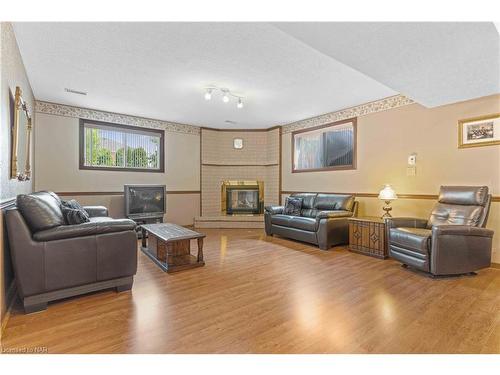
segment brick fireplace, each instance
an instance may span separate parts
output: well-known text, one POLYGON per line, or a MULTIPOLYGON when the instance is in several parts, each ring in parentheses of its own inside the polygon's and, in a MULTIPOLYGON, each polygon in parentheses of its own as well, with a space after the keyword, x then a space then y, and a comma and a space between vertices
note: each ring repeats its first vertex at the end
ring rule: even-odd
POLYGON ((218 130, 201 128, 201 205, 200 216, 195 218, 195 227, 228 228, 263 228, 263 206, 279 204, 280 146, 280 129, 276 128, 269 130, 218 130), (243 139, 243 148, 233 148, 233 142, 235 138, 243 139), (228 186, 231 193, 228 199, 228 186), (257 188, 259 193, 257 203, 257 188))

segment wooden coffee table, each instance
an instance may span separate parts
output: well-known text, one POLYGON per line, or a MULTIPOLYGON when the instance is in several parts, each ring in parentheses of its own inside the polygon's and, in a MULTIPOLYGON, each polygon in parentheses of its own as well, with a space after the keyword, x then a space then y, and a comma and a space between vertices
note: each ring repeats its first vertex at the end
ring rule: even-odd
POLYGON ((203 254, 203 242, 204 234, 170 223, 160 223, 156 224, 146 224, 141 226, 142 232, 142 245, 141 250, 163 270, 168 273, 199 267, 204 265, 203 254), (197 238, 198 248, 197 256, 190 255, 190 241, 197 238))

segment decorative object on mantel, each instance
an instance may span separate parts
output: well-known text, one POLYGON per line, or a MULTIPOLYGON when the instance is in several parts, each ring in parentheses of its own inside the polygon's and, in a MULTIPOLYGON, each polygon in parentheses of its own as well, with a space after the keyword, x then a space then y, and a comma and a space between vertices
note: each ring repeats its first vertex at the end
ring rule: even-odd
POLYGON ((234 140, 233 138, 233 148, 236 149, 242 149, 243 147, 243 139, 239 138, 235 138, 234 140))
POLYGON ((385 206, 384 204, 383 210, 385 211, 384 215, 382 215, 381 219, 392 217, 390 213, 392 209, 391 205, 390 204, 392 200, 396 200, 398 198, 395 192, 389 184, 386 184, 383 189, 379 192, 378 198, 385 201, 385 206))
POLYGON ((500 113, 487 115, 458 121, 458 148, 464 148, 477 147, 495 145, 500 145, 500 113))
POLYGON ((30 180, 31 176, 31 167, 30 160, 32 120, 28 107, 22 96, 22 89, 17 85, 15 92, 15 97, 12 104, 12 96, 11 99, 11 117, 12 121, 11 130, 11 157, 10 178, 22 181, 30 180))
POLYGON ((230 97, 237 99, 237 108, 239 109, 243 108, 243 97, 230 91, 228 88, 223 88, 212 85, 213 86, 206 87, 205 90, 204 98, 208 101, 212 99, 212 94, 217 91, 219 91, 222 95, 222 100, 224 103, 228 103, 230 101, 230 97))

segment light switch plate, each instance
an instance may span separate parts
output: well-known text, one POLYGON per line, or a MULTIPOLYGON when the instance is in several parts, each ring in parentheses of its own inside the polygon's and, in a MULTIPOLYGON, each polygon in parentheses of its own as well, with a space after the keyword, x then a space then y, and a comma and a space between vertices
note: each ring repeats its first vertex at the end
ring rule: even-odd
POLYGON ((409 166, 408 168, 407 166, 406 175, 409 176, 416 176, 416 167, 414 166, 409 166))

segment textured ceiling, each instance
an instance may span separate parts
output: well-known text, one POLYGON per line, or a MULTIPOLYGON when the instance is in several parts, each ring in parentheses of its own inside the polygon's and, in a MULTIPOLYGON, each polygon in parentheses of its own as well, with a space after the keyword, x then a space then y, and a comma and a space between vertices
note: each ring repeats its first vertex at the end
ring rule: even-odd
POLYGON ((15 32, 35 96, 39 100, 111 111, 177 122, 221 128, 263 128, 294 121, 392 95, 397 93, 363 74, 317 51, 269 24, 259 23, 14 23, 15 32), (204 87, 212 84, 228 88, 245 96, 245 107, 237 110, 235 102, 223 104, 219 95, 208 102, 204 100, 204 87), (64 92, 65 87, 88 92, 87 97, 64 92), (225 120, 236 121, 236 125, 226 124, 225 120))
POLYGON ((460 23, 454 22, 416 23, 305 23, 278 23, 274 25, 323 53, 356 69, 427 107, 433 107, 473 98, 500 93, 500 44, 499 35, 493 23, 460 23))
POLYGON ((14 29, 35 96, 39 100, 54 102, 170 121, 219 128, 263 128, 287 123, 402 93, 427 106, 439 105, 498 92, 498 35, 493 24, 470 23, 466 24, 436 23, 432 24, 340 23, 102 23, 14 23, 14 29), (245 107, 237 110, 235 101, 225 104, 217 94, 208 102, 203 99, 204 87, 213 84, 228 88, 245 97, 245 107), (88 92, 87 96, 65 93, 65 87, 88 92), (227 124, 226 119, 237 123, 227 124))

